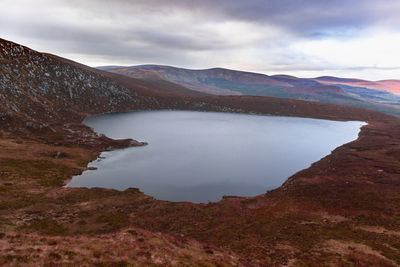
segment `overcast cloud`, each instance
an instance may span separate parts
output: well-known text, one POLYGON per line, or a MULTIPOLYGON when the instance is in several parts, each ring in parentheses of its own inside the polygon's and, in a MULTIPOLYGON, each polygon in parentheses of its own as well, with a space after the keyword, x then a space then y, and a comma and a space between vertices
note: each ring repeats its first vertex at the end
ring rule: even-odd
POLYGON ((251 1, 235 0, 130 0, 83 0, 0 0, 0 37, 24 44, 34 49, 60 55, 91 66, 108 65, 164 64, 190 68, 222 67, 273 74, 282 73, 308 77, 323 75, 333 75, 374 79, 400 78, 400 15, 400 0, 255 0, 251 1))

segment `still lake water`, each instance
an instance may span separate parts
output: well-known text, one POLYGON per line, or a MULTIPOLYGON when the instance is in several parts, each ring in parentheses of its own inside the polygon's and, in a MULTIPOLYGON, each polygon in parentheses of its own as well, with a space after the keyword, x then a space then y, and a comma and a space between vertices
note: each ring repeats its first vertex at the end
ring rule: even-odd
POLYGON ((142 147, 134 147, 107 152, 103 152, 98 160, 91 162, 88 166, 97 166, 98 170, 89 170, 73 178, 67 187, 101 187, 122 190, 132 187, 138 188, 146 194, 162 200, 199 202, 218 201, 225 195, 254 196, 278 187, 290 176, 322 158, 341 145, 357 139, 360 127, 366 123, 356 121, 342 122, 301 118, 265 116, 225 113, 182 111, 144 111, 98 115, 89 117, 83 122, 98 132, 113 138, 131 138, 141 141, 147 141, 149 145, 142 147))

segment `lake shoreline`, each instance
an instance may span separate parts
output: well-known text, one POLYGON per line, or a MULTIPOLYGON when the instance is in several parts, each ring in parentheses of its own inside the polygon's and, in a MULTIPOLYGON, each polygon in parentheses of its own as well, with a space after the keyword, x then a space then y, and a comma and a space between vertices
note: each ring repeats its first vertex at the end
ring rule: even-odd
POLYGON ((66 187, 94 187, 113 188, 121 191, 130 187, 139 188, 144 192, 157 198, 172 201, 212 202, 219 201, 223 195, 254 196, 264 193, 260 188, 277 188, 291 175, 308 167, 335 148, 358 138, 358 134, 350 134, 349 129, 355 127, 358 133, 365 123, 356 121, 340 122, 317 119, 254 115, 240 113, 185 111, 170 110, 154 111, 136 111, 95 115, 85 119, 84 123, 100 135, 104 134, 111 138, 130 138, 150 140, 153 146, 139 152, 123 150, 109 154, 112 158, 112 165, 107 164, 108 161, 93 161, 88 165, 100 170, 94 171, 87 171, 76 177, 66 187), (157 155, 171 154, 180 150, 178 154, 166 156, 142 171, 140 167, 134 167, 138 160, 142 166, 145 158, 158 159, 157 155), (184 164, 177 170, 170 167, 178 162, 186 161, 190 158, 189 164, 184 164), (310 150, 305 148, 312 138, 314 147, 310 150), (190 165, 199 152, 203 155, 196 160, 197 164, 190 165), (166 146, 150 156, 148 152, 166 146), (271 149, 275 151, 273 158, 268 159, 271 149), (184 197, 191 189, 195 195, 184 197), (243 179, 247 173, 253 173, 246 179, 246 185, 243 179), (263 180, 256 187, 256 177, 263 180), (217 172, 217 178, 209 181, 207 177, 214 177, 217 172), (231 156, 240 154, 240 160, 231 156), (118 177, 110 182, 108 177, 118 177), (166 164, 171 157, 175 161, 166 164), (234 148, 225 144, 234 143, 234 148), (159 168, 163 169, 162 173, 157 173, 159 168), (148 177, 146 183, 141 177, 148 177), (264 163, 256 163, 262 158, 264 163), (264 179, 264 173, 270 173, 264 179), (318 152, 323 147, 325 152, 318 152), (296 156, 301 151, 302 156, 296 156), (242 166, 235 171, 236 166, 242 166), (217 188, 222 191, 217 194, 217 188), (282 144, 278 149, 277 143, 282 144), (129 176, 137 177, 132 180, 129 176), (242 147, 238 151, 235 147, 242 147), (190 156, 180 157, 185 154, 190 156), (211 140, 208 136, 214 136, 211 140), (203 157, 210 152, 209 156, 203 157), (191 148, 195 142, 195 147, 191 148))

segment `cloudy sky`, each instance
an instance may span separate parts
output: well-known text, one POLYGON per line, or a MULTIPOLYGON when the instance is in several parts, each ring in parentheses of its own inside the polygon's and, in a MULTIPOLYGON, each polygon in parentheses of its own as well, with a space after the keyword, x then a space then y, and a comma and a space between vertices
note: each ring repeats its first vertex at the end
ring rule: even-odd
POLYGON ((304 77, 327 75, 364 78, 373 80, 393 78, 400 79, 400 0, 197 0, 28 0, 0 0, 0 37, 20 43, 37 50, 53 53, 91 66, 114 65, 160 64, 189 68, 200 68, 221 67, 272 74, 284 73, 304 77))

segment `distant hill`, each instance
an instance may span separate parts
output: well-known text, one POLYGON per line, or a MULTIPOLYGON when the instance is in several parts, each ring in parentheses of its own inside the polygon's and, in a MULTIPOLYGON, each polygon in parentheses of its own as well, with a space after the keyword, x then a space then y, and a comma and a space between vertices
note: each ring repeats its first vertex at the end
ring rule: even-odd
POLYGON ((118 66, 98 67, 100 69, 138 79, 149 81, 166 81, 178 84, 191 90, 209 94, 222 95, 247 95, 268 96, 320 102, 365 108, 390 114, 400 116, 400 95, 396 94, 400 89, 400 81, 392 80, 373 82, 356 79, 347 79, 332 77, 322 77, 311 79, 302 78, 286 75, 276 75, 270 76, 263 74, 218 68, 207 69, 203 70, 195 70, 157 65, 141 65, 128 67, 118 66))
POLYGON ((397 94, 400 94, 400 80, 391 80, 371 81, 358 79, 340 78, 328 76, 322 76, 324 77, 320 77, 313 79, 313 80, 323 84, 329 84, 346 85, 355 87, 359 87, 378 90, 382 90, 397 94))

